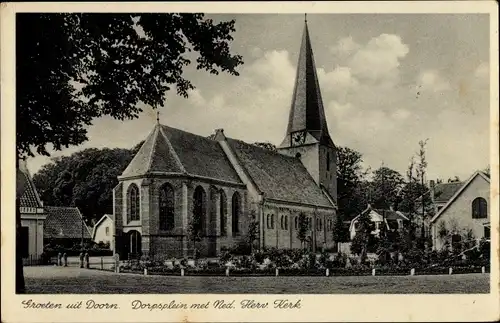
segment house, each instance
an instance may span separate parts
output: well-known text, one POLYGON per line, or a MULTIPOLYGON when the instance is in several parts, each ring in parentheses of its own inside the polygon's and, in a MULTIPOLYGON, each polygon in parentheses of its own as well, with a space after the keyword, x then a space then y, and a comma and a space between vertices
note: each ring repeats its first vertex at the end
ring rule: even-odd
POLYGON ((24 160, 19 162, 19 170, 17 176, 17 185, 21 195, 19 199, 19 204, 21 217, 20 240, 19 246, 21 249, 23 259, 33 258, 35 259, 41 255, 43 251, 44 223, 46 219, 46 214, 41 200, 26 165, 24 160))
POLYGON ((92 235, 92 240, 96 243, 100 243, 109 244, 110 250, 114 250, 114 241, 113 237, 114 231, 114 221, 111 215, 105 214, 96 223, 93 228, 92 235))
POLYGON ((477 171, 465 182, 460 184, 453 194, 444 205, 438 207, 439 210, 431 220, 431 227, 433 243, 433 248, 439 250, 446 246, 451 246, 464 240, 465 239, 470 239, 472 235, 476 239, 489 238, 490 234, 490 215, 488 207, 490 200, 490 179, 489 175, 481 171, 477 171))
POLYGON ((44 244, 58 245, 64 247, 72 247, 76 245, 80 245, 84 242, 87 242, 91 240, 91 232, 85 223, 81 214, 77 207, 61 207, 47 206, 44 208, 47 215, 45 223, 44 238, 44 244))
POLYGON ((115 233, 115 250, 122 258, 138 254, 172 256, 179 257, 186 256, 196 248, 202 256, 216 256, 222 247, 231 247, 247 241, 250 228, 256 226, 255 243, 261 247, 300 248, 302 243, 297 236, 299 215, 304 214, 308 222, 306 242, 311 250, 334 245, 331 230, 336 217, 337 203, 337 182, 336 149, 328 129, 307 24, 305 22, 287 128, 282 142, 276 152, 226 136, 223 129, 218 129, 212 139, 157 123, 130 163, 118 179, 119 183, 113 190, 115 233), (201 241, 193 242, 187 228, 195 228, 196 236, 201 236, 201 241))
POLYGON ((395 211, 391 209, 387 210, 381 209, 374 209, 369 205, 363 212, 352 219, 349 228, 349 235, 351 240, 353 240, 356 234, 358 228, 359 218, 364 214, 368 212, 371 220, 375 225, 375 230, 371 233, 378 236, 383 225, 386 230, 400 230, 404 228, 405 224, 407 224, 409 220, 406 215, 399 211, 395 211))

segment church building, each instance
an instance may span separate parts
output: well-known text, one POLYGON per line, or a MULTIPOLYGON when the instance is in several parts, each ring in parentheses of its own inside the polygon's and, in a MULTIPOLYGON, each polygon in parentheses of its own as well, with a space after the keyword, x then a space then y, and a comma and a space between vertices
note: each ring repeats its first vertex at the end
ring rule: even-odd
POLYGON ((137 254, 172 257, 184 257, 192 255, 194 247, 200 251, 201 256, 216 256, 222 247, 232 247, 248 240, 249 231, 255 231, 255 244, 259 247, 300 248, 304 245, 312 250, 334 247, 332 232, 337 210, 337 178, 336 149, 329 133, 314 61, 310 38, 306 21, 303 33, 288 124, 283 141, 276 151, 270 150, 229 137, 222 129, 217 129, 214 138, 208 138, 157 123, 144 143, 122 174, 113 192, 115 229, 115 251, 122 258, 137 254), (299 240, 298 233, 300 227, 307 227, 305 239, 299 240), (198 239, 192 239, 193 232, 197 232, 198 239))

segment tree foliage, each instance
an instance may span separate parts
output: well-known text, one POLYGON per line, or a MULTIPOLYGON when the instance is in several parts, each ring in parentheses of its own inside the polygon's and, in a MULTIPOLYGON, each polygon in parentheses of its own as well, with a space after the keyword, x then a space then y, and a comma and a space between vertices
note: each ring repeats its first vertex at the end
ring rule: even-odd
POLYGON ((166 92, 175 87, 177 94, 186 97, 194 85, 183 76, 183 68, 191 64, 189 53, 197 54, 196 67, 216 75, 222 71, 238 76, 237 68, 242 62, 241 56, 230 54, 231 34, 234 30, 234 21, 215 23, 201 14, 149 13, 145 14, 57 13, 20 13, 16 19, 16 88, 17 122, 23 126, 17 128, 17 152, 19 156, 32 156, 34 152, 48 156, 47 145, 51 144, 55 150, 84 142, 87 138, 87 127, 93 119, 106 115, 122 120, 136 118, 142 110, 140 102, 155 109, 164 105, 166 92))
POLYGON ((307 236, 308 226, 308 221, 306 216, 304 213, 300 213, 298 217, 298 224, 297 237, 301 243, 303 245, 306 240, 307 236))
POLYGON ((33 180, 42 200, 46 205, 59 206, 77 206, 87 220, 97 220, 105 214, 113 214, 112 190, 118 183, 117 177, 123 172, 132 159, 137 150, 137 146, 131 149, 100 149, 92 148, 81 151, 68 156, 53 158, 51 163, 45 165, 34 175, 33 180))
POLYGON ((383 209, 388 209, 391 207, 397 207, 400 192, 403 186, 404 180, 400 173, 387 167, 383 166, 373 172, 373 180, 371 184, 371 203, 374 208, 383 209))
POLYGON ((347 147, 337 147, 337 191, 339 212, 338 216, 341 222, 344 220, 354 217, 366 208, 366 193, 364 189, 363 181, 367 173, 367 171, 363 169, 363 161, 361 153, 347 147))
POLYGON ((277 152, 277 147, 273 144, 269 142, 255 142, 254 145, 259 147, 267 149, 271 151, 277 152))

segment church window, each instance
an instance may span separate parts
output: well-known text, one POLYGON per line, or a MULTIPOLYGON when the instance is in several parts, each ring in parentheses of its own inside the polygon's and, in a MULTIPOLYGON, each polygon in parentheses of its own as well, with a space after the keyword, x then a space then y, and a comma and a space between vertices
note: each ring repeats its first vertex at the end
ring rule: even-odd
POLYGON ((281 215, 280 222, 280 226, 281 230, 284 230, 285 229, 284 224, 284 215, 281 215))
POLYGON ((481 197, 477 197, 479 198, 474 199, 472 203, 472 218, 487 218, 487 203, 485 199, 481 197))
POLYGON ((220 193, 220 232, 221 236, 226 236, 227 234, 227 199, 225 194, 223 190, 220 193))
POLYGON ((193 199, 193 216, 197 218, 200 221, 196 221, 196 230, 202 232, 200 233, 205 233, 206 219, 206 194, 204 190, 201 186, 197 186, 194 192, 193 199))
POLYGON ((271 229, 274 229, 275 227, 274 214, 271 214, 271 229))
POLYGON ((298 225, 299 217, 297 216, 295 216, 294 221, 294 229, 297 230, 298 230, 298 225))
POLYGON ((312 228, 312 219, 309 217, 307 220, 308 231, 309 230, 313 229, 312 228))
POLYGON ((131 184, 128 189, 128 201, 127 205, 128 209, 128 222, 133 221, 137 221, 140 219, 139 214, 139 202, 140 204, 139 197, 139 190, 136 184, 131 184))
POLYGON ((285 216, 285 220, 283 221, 285 221, 284 225, 284 229, 287 230, 288 230, 288 216, 285 216))
POLYGON ((241 200, 240 195, 237 191, 233 194, 232 201, 232 228, 233 236, 238 235, 239 233, 239 226, 241 207, 241 200))
POLYGON ((173 229, 175 225, 175 221, 174 212, 175 211, 174 190, 171 185, 165 184, 160 188, 159 203, 159 230, 169 230, 173 229))

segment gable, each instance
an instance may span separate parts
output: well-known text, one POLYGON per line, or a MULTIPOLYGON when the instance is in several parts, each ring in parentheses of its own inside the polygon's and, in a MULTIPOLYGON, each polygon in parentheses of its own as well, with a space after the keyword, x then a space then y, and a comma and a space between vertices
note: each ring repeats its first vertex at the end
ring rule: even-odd
POLYGON ((243 142, 238 140, 227 138, 227 142, 235 154, 242 166, 246 171, 260 191, 264 193, 264 198, 324 207, 334 207, 318 185, 316 184, 299 159, 291 157, 263 148, 243 142))
POLYGON ((472 200, 478 197, 482 197, 487 200, 489 206, 489 200, 490 182, 489 178, 481 172, 475 172, 463 185, 439 211, 431 220, 431 222, 435 222, 438 218, 447 212, 456 204, 461 203, 469 212, 472 200))

